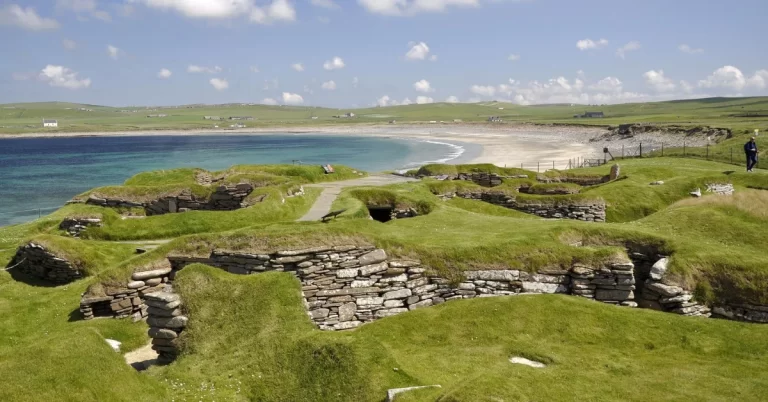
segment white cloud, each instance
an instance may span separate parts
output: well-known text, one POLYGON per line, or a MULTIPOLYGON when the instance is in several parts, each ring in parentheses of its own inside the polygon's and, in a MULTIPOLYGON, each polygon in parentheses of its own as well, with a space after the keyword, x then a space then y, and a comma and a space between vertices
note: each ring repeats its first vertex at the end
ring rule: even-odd
POLYGON ((715 70, 707 79, 698 81, 698 86, 701 88, 721 88, 733 90, 741 90, 746 86, 747 81, 741 70, 733 66, 728 65, 715 70))
POLYGON ((291 105, 296 105, 303 104, 304 100, 302 96, 298 94, 286 92, 282 92, 282 99, 284 104, 291 105))
POLYGON ((342 69, 346 66, 342 58, 338 57, 335 57, 331 60, 329 60, 325 62, 323 66, 325 70, 335 70, 342 69))
POLYGON ((260 71, 258 67, 259 66, 251 66, 250 69, 251 72, 255 73, 259 73, 260 71))
POLYGON ((651 70, 643 74, 643 76, 648 86, 649 86, 658 92, 670 92, 675 90, 676 86, 674 82, 670 79, 665 76, 663 70, 651 70))
POLYGON ((641 48, 641 44, 637 41, 632 41, 628 43, 617 49, 616 54, 620 58, 624 59, 627 52, 633 51, 637 50, 641 48))
POLYGON ((416 99, 416 103, 419 104, 427 104, 434 103, 434 99, 430 97, 424 96, 418 96, 416 99))
POLYGON ((688 82, 684 80, 681 80, 679 84, 681 89, 685 94, 689 94, 693 92, 695 88, 693 85, 688 82))
POLYGON ((261 24, 269 24, 276 21, 290 22, 296 20, 296 12, 292 3, 287 0, 273 0, 268 4, 261 6, 257 6, 255 0, 129 0, 133 2, 142 3, 148 7, 166 11, 173 11, 186 17, 192 18, 222 20, 247 17, 250 22, 261 24))
POLYGON ((576 45, 578 49, 583 51, 593 49, 599 49, 607 45, 608 41, 605 39, 601 39, 597 41, 593 41, 592 39, 585 39, 577 41, 576 45))
POLYGON ((353 87, 356 88, 358 87, 359 83, 359 79, 358 77, 354 77, 352 81, 353 87))
POLYGON ((65 49, 70 50, 74 50, 77 48, 77 44, 75 41, 68 39, 63 39, 62 41, 62 45, 65 49))
POLYGON ((414 89, 419 92, 426 93, 433 92, 435 89, 431 87, 431 85, 428 80, 423 79, 413 84, 414 89))
POLYGON ((400 105, 406 106, 407 105, 411 105, 413 103, 409 98, 405 98, 401 103, 400 101, 400 105))
MULTIPOLYGON (((623 88, 623 84, 618 78, 614 77, 606 77, 594 84, 589 86, 590 89, 600 92, 614 93, 615 92, 621 92, 623 88)), ((576 82, 581 82, 577 78, 576 82)))
POLYGON ((481 0, 358 0, 358 3, 369 12, 377 14, 393 16, 410 16, 418 13, 427 12, 441 12, 451 7, 476 7, 480 5, 481 0))
POLYGON ((314 94, 314 91, 307 85, 305 85, 303 89, 304 92, 309 94, 312 95, 314 94))
POLYGON ((377 99, 377 105, 381 107, 391 106, 391 98, 387 95, 385 95, 377 99))
POLYGON ((768 85, 768 70, 758 70, 753 77, 748 80, 748 85, 755 87, 759 89, 765 89, 768 85))
POLYGON ((109 23, 112 19, 110 14, 103 10, 98 10, 97 0, 56 0, 56 7, 59 9, 64 9, 74 11, 80 19, 87 19, 83 14, 88 14, 92 17, 109 23))
POLYGON ((302 72, 304 71, 304 67, 302 63, 295 63, 291 65, 291 67, 292 69, 298 72, 302 72))
POLYGON ((332 91, 336 89, 336 84, 335 82, 331 80, 332 81, 323 82, 321 86, 321 88, 327 90, 332 91))
POLYGON ((444 101, 447 103, 458 103, 460 102, 458 97, 454 96, 450 96, 444 101))
POLYGON ((195 65, 189 65, 187 69, 188 73, 201 73, 216 74, 222 71, 222 68, 218 66, 210 67, 201 66, 195 65))
POLYGON ((311 4, 315 6, 331 9, 335 8, 339 8, 339 6, 332 0, 310 0, 311 4))
POLYGON ((229 86, 228 81, 224 79, 216 78, 212 78, 209 82, 216 90, 221 91, 226 90, 229 86))
POLYGON ((57 29, 60 23, 53 19, 40 17, 33 7, 22 8, 21 6, 14 4, 8 4, 0 9, 0 25, 14 26, 31 31, 39 31, 57 29))
POLYGON ((272 98, 266 98, 262 100, 261 103, 265 105, 278 105, 278 101, 272 98))
POLYGON ((470 89, 471 92, 475 94, 483 96, 490 97, 494 96, 496 92, 496 88, 493 86, 489 86, 473 85, 470 89))
POLYGON ((703 53, 704 51, 703 49, 699 48, 694 48, 686 44, 682 44, 678 46, 679 50, 684 53, 693 54, 703 53))
POLYGON ((513 61, 519 61, 521 58, 522 57, 518 54, 511 54, 508 56, 508 60, 513 61))
POLYGON ((158 73, 158 78, 165 79, 170 78, 172 74, 173 73, 169 70, 165 68, 162 68, 158 73))
POLYGON ((115 60, 117 60, 121 52, 122 51, 118 48, 112 45, 108 45, 107 48, 107 52, 109 56, 110 57, 115 60))
POLYGON ((428 45, 424 42, 412 42, 409 43, 410 49, 405 56, 407 60, 426 60, 435 61, 437 60, 437 56, 433 54, 430 54, 430 49, 428 45))
POLYGON ((72 89, 88 88, 91 84, 91 80, 89 78, 81 79, 78 78, 78 73, 73 71, 66 67, 53 65, 47 65, 41 72, 39 75, 39 79, 43 81, 48 82, 50 86, 72 89))

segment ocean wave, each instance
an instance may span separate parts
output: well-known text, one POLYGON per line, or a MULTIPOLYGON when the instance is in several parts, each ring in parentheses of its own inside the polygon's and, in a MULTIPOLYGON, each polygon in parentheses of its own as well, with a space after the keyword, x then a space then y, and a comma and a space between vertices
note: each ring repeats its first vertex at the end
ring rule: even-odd
POLYGON ((457 144, 432 140, 419 140, 412 138, 405 137, 401 139, 446 146, 452 150, 441 158, 407 163, 402 169, 396 171, 400 173, 429 164, 443 164, 460 157, 465 153, 466 149, 462 146, 457 144))

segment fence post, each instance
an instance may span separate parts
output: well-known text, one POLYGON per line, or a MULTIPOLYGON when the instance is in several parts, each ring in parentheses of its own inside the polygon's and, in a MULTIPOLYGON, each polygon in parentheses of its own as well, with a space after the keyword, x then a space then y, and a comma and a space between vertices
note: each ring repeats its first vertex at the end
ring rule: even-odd
POLYGON ((38 218, 41 218, 41 209, 38 209, 38 218))
POLYGON ((521 163, 521 169, 525 169, 523 167, 523 163, 521 163))
POLYGON ((622 159, 624 159, 625 155, 624 146, 622 143, 622 159))
POLYGON ((555 161, 553 161, 553 170, 556 170, 555 163, 555 161))
POLYGON ((639 145, 639 157, 642 158, 642 141, 639 145))

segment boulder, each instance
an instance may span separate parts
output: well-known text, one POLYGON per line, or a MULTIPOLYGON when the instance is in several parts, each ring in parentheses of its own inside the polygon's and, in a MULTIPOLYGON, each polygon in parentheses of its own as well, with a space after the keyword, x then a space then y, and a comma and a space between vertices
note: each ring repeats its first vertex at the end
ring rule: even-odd
POLYGON ((662 258, 656 262, 652 267, 650 271, 650 276, 652 280, 658 281, 662 280, 667 270, 669 261, 668 258, 662 258))

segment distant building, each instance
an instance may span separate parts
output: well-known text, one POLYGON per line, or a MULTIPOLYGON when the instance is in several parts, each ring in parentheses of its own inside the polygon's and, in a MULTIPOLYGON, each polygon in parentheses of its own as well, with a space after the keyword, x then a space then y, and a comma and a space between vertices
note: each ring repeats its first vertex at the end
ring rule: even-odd
POLYGON ((223 119, 219 116, 204 116, 204 120, 214 120, 219 121, 223 119))
POLYGON ((243 124, 241 123, 238 123, 230 125, 230 128, 243 128, 247 127, 243 124))
POLYGON ((574 115, 574 118, 603 118, 605 117, 603 112, 586 112, 582 115, 574 115))
POLYGON ((58 127, 58 123, 57 120, 51 119, 43 119, 43 127, 49 127, 53 128, 58 127))
POLYGON ((493 122, 495 123, 504 121, 500 118, 501 117, 496 116, 491 116, 486 120, 489 122, 493 122))
POLYGON ((232 116, 228 119, 232 121, 240 120, 251 121, 255 119, 251 116, 232 116))
POLYGON ((148 117, 146 118, 161 118, 169 116, 166 114, 151 114, 146 116, 148 117))

